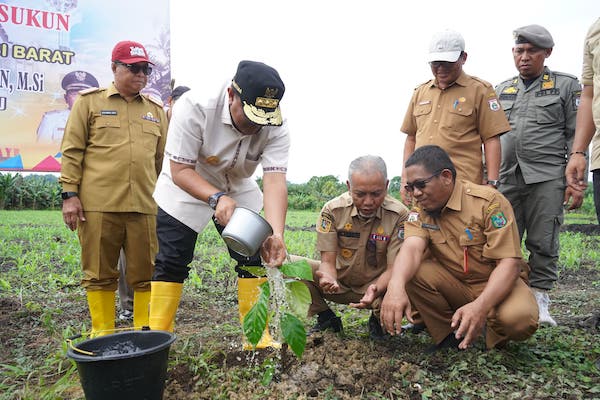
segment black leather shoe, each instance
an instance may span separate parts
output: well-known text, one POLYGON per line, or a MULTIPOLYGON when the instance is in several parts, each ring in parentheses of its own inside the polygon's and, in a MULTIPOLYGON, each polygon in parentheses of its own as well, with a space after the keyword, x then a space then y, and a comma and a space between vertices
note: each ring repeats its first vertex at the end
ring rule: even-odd
POLYGON ((425 351, 426 354, 432 354, 440 350, 445 349, 454 349, 458 350, 458 346, 463 339, 456 339, 454 332, 451 332, 443 341, 436 345, 435 344, 427 348, 425 351))
POLYGON ((382 328, 379 320, 372 312, 368 321, 368 325, 369 335, 372 340, 379 341, 384 340, 388 334, 382 328))
POLYGON ((321 332, 329 330, 335 333, 343 332, 343 325, 340 317, 336 316, 323 321, 317 320, 317 323, 312 327, 308 333, 310 335, 317 332, 321 332))

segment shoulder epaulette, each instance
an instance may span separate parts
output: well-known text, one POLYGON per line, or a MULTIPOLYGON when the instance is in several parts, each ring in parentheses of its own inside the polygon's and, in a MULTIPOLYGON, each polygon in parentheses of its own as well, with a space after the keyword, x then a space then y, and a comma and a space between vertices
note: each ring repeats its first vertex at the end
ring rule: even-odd
POLYGON ((387 195, 382 205, 382 207, 386 209, 394 212, 400 215, 407 215, 409 210, 408 209, 401 201, 396 199, 389 195, 387 195))
POLYGON ((150 95, 146 94, 142 94, 142 96, 146 97, 147 99, 157 105, 162 108, 164 105, 164 104, 161 99, 151 94, 150 95))
MULTIPOLYGON (((91 87, 86 89, 85 89, 78 92, 80 95, 85 95, 96 92, 101 90, 100 88, 96 87, 91 87)), ((104 90, 103 88, 102 90, 104 90)))
POLYGON ((493 87, 490 82, 487 81, 483 79, 479 78, 475 76, 471 76, 472 79, 482 84, 484 87, 493 88, 493 87))
POLYGON ((576 80, 578 80, 577 76, 570 74, 562 72, 554 71, 551 72, 555 75, 562 76, 563 76, 576 80))
POLYGON ((465 190, 465 193, 468 195, 481 198, 488 200, 492 200, 495 194, 495 189, 493 189, 483 185, 479 185, 468 182, 463 181, 463 182, 468 190, 465 190))
POLYGON ((427 81, 417 85, 414 89, 415 90, 416 90, 424 86, 429 85, 430 85, 433 80, 429 80, 427 81))

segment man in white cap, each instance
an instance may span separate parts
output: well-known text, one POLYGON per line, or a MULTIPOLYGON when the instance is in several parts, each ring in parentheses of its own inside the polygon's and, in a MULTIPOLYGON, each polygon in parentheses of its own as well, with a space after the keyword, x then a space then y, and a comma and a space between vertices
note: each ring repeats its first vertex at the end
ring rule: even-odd
MULTIPOLYGON (((499 135, 508 131, 510 127, 498 101, 492 85, 485 81, 468 75, 463 72, 463 65, 466 61, 465 42, 460 33, 448 30, 434 34, 431 41, 427 58, 434 78, 417 87, 409 104, 401 129, 407 135, 404 148, 404 163, 416 149, 424 145, 434 144, 443 148, 450 156, 455 166, 459 179, 466 179, 477 184, 486 184, 496 187, 498 183, 500 159, 501 155, 499 135), (483 162, 481 149, 483 143, 487 176, 484 180, 483 162)), ((410 203, 410 196, 402 186, 401 191, 403 201, 410 203)), ((402 183, 407 179, 403 168, 402 183)))
POLYGON ((64 76, 61 82, 61 86, 65 91, 64 98, 67 108, 65 109, 48 111, 43 115, 37 130, 37 143, 54 143, 59 144, 62 140, 67 120, 72 107, 78 95, 79 91, 99 86, 98 82, 94 76, 87 72, 78 70, 70 72, 64 76))
POLYGON ((571 150, 575 131, 577 109, 582 88, 575 76, 551 70, 545 65, 545 61, 552 53, 554 42, 550 33, 541 25, 529 25, 514 30, 515 43, 512 52, 515 66, 519 74, 499 84, 496 89, 499 99, 511 126, 511 131, 501 137, 502 157, 500 172, 500 190, 510 202, 513 208, 521 239, 526 231, 525 245, 529 251, 530 283, 538 303, 540 323, 555 326, 556 322, 549 313, 549 292, 558 278, 559 234, 563 219, 563 205, 569 204, 572 209, 578 207, 583 202, 583 192, 565 185, 565 161, 572 156, 571 150))
MULTIPOLYGON (((163 169, 156 186, 154 197, 158 205, 157 228, 159 252, 156 258, 150 306, 150 328, 173 331, 175 317, 185 280, 188 276, 198 235, 212 219, 219 233, 227 225, 236 207, 241 206, 257 212, 264 208, 265 217, 273 229, 273 235, 267 238, 258 252, 248 258, 229 248, 229 254, 237 261, 239 314, 242 320, 259 296, 259 286, 267 278, 256 278, 241 266, 262 266, 261 258, 271 267, 281 266, 287 256, 283 237, 287 207, 287 193, 286 176, 290 139, 286 120, 281 117, 280 103, 285 91, 284 83, 275 69, 263 63, 254 61, 241 61, 233 79, 225 83, 219 91, 209 97, 203 92, 191 90, 178 100, 170 122, 163 169), (260 163, 262 165, 264 196, 252 176, 260 163)), ((257 348, 278 346, 266 329, 257 348)), ((252 348, 248 343, 244 343, 245 350, 252 348)))

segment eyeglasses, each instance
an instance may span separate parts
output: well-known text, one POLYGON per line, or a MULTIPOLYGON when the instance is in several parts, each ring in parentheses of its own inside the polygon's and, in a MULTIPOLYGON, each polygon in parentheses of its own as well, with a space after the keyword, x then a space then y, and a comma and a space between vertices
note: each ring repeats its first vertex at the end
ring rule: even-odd
POLYGON ((412 182, 407 182, 405 186, 404 187, 406 191, 411 193, 413 192, 415 188, 419 190, 423 190, 430 181, 435 177, 441 174, 442 171, 437 171, 437 172, 430 176, 430 177, 412 182))
POLYGON ((438 61, 431 61, 433 62, 429 62, 430 66, 435 69, 442 67, 446 69, 449 69, 453 67, 456 63, 457 62, 438 61))
POLYGON ((121 65, 127 68, 130 72, 134 74, 138 74, 141 70, 145 75, 150 75, 152 72, 152 67, 148 64, 129 64, 123 63, 119 61, 115 61, 115 64, 121 65))

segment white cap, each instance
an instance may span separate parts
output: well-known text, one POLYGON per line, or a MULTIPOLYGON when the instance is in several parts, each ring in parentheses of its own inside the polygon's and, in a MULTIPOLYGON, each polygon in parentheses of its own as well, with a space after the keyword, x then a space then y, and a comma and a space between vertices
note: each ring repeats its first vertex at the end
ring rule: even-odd
POLYGON ((432 38, 429 47, 429 53, 427 57, 427 62, 438 61, 456 62, 465 48, 465 42, 461 34, 455 31, 447 30, 436 33, 432 38))

